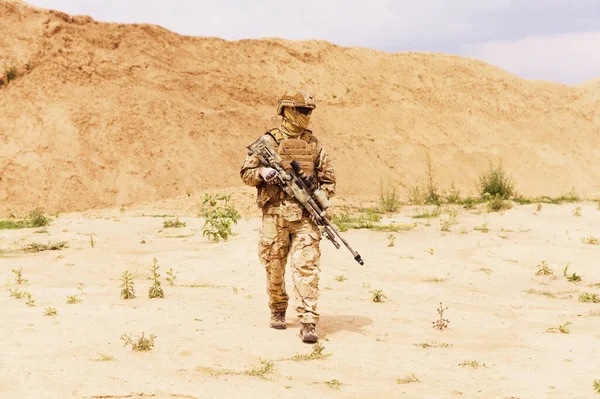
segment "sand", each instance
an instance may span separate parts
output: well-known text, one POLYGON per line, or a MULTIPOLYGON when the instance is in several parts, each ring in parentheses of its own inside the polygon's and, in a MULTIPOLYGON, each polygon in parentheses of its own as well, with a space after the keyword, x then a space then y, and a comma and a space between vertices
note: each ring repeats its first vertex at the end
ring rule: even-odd
MULTIPOLYGON (((449 233, 440 230, 447 213, 431 219, 413 217, 429 207, 404 206, 398 213, 385 216, 380 223, 417 223, 412 230, 395 234, 393 247, 387 233, 364 229, 341 232, 366 263, 361 267, 343 247, 337 251, 330 242, 322 241, 320 320, 317 329, 325 358, 299 361, 292 357, 311 354, 314 346, 301 342, 291 300, 286 331, 270 329, 263 270, 256 255, 259 218, 246 216, 234 227, 235 237, 216 243, 201 235, 204 219, 180 206, 165 207, 162 203, 133 208, 58 214, 43 233, 38 229, 0 230, 0 272, 7 289, 0 298, 3 320, 0 330, 3 354, 0 360, 0 398, 120 398, 124 397, 185 398, 232 397, 313 397, 410 398, 537 398, 594 397, 593 381, 600 378, 596 368, 600 347, 600 304, 577 301, 583 291, 600 295, 599 246, 583 243, 582 238, 599 235, 600 213, 595 203, 552 205, 519 205, 502 213, 486 213, 482 205, 470 210, 451 205, 459 214, 449 233), (138 353, 120 339, 124 333, 134 338, 155 335, 153 350, 138 353), (26 244, 67 241, 69 248, 28 254, 18 251, 26 244), (157 261, 164 298, 148 298, 152 260, 157 261), (125 269, 133 275, 136 299, 121 299, 120 279, 125 269), (442 317, 450 322, 442 330, 433 328, 440 302, 447 308, 442 317), (30 292, 35 306, 9 295, 9 289, 30 292), (163 229, 163 221, 176 217, 187 226, 163 229), (550 275, 535 275, 543 261, 554 272, 550 275), (579 274, 580 282, 569 282, 562 272, 568 264, 567 275, 579 274), (21 270, 26 283, 18 284, 12 269, 21 270), (270 363, 265 375, 247 375, 270 363), (373 291, 384 293, 383 302, 373 302, 373 291), (165 279, 170 268, 176 275, 173 286, 165 279), (547 331, 565 324, 570 333, 547 331), (48 306, 57 310, 56 316, 43 316, 48 306), (80 303, 66 304, 68 295, 80 298, 80 303), (419 382, 398 383, 411 376, 419 382), (581 216, 572 215, 578 205, 581 216)), ((199 198, 180 198, 191 209, 197 208, 199 198)), ((293 293, 288 273, 288 290, 293 293)))

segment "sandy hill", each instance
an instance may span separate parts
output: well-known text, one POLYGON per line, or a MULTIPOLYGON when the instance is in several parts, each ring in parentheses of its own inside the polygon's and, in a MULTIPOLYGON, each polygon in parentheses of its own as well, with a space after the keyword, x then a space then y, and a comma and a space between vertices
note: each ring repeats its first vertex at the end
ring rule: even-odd
POLYGON ((345 48, 321 41, 250 40, 228 41, 215 38, 181 36, 157 26, 99 23, 86 16, 77 16, 31 7, 22 2, 0 1, 0 63, 17 69, 18 77, 0 89, 0 213, 28 210, 37 205, 51 212, 130 204, 200 191, 242 185, 238 172, 245 153, 245 146, 279 121, 274 115, 277 99, 287 88, 302 87, 314 93, 319 105, 310 125, 331 153, 338 175, 340 196, 377 195, 380 180, 393 179, 406 187, 424 179, 426 152, 431 151, 438 183, 443 187, 453 182, 466 193, 490 160, 500 160, 516 178, 520 192, 527 195, 560 194, 574 187, 581 195, 596 195, 600 190, 600 108, 596 84, 577 87, 526 81, 488 64, 456 56, 424 53, 387 53, 361 48, 345 48))

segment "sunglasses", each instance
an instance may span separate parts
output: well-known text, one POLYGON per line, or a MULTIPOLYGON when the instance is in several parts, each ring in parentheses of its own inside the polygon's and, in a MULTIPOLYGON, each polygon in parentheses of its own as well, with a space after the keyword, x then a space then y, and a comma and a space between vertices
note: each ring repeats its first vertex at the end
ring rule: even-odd
POLYGON ((296 107, 295 109, 300 113, 304 115, 310 115, 312 113, 312 109, 307 107, 296 107))

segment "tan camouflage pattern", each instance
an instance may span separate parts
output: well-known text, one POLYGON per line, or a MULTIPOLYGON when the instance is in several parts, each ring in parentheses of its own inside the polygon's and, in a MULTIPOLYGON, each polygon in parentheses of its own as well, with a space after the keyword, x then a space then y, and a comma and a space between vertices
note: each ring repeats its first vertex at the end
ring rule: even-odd
MULTIPOLYGON (((318 139, 308 129, 306 132, 294 140, 308 140, 310 147, 313 151, 313 161, 314 165, 313 176, 316 177, 317 185, 331 198, 335 195, 336 187, 336 178, 330 157, 318 139)), ((257 188, 257 197, 256 202, 259 208, 263 208, 281 197, 283 191, 274 185, 267 185, 262 179, 259 174, 261 166, 258 157, 252 154, 246 156, 240 171, 241 178, 246 185, 257 188)), ((291 137, 287 136, 284 130, 277 130, 277 135, 281 135, 283 139, 291 139, 291 137)), ((269 134, 267 137, 272 143, 274 149, 278 150, 278 144, 269 134)))
MULTIPOLYGON (((320 245, 322 234, 319 228, 310 218, 299 202, 289 196, 276 185, 270 185, 263 181, 260 175, 261 166, 258 157, 250 153, 245 159, 240 171, 240 176, 244 183, 257 189, 257 203, 263 214, 262 224, 259 235, 258 252, 259 258, 266 271, 266 289, 268 296, 268 304, 271 311, 284 311, 288 309, 289 296, 286 290, 285 278, 287 264, 289 259, 294 287, 295 309, 300 322, 317 324, 320 315, 317 311, 319 295, 319 279, 321 252, 320 245)), ((325 192, 330 199, 336 193, 336 178, 330 157, 318 139, 307 128, 298 132, 290 132, 285 125, 286 118, 282 118, 282 125, 267 132, 266 137, 281 157, 284 168, 290 170, 289 162, 294 159, 298 160, 308 176, 312 175, 315 186, 325 192), (282 152, 287 151, 287 155, 282 152)), ((302 93, 290 93, 289 104, 280 101, 280 107, 298 105, 303 101, 313 108, 315 107, 312 96, 302 93)))
POLYGON ((318 227, 306 215, 295 221, 288 221, 285 215, 266 213, 263 217, 258 248, 259 258, 266 271, 266 289, 269 300, 269 308, 273 311, 284 311, 288 308, 289 297, 285 285, 285 278, 287 259, 290 254, 290 264, 294 286, 295 309, 300 322, 317 324, 320 316, 317 310, 319 294, 319 266, 321 254, 320 248, 321 232, 318 227))

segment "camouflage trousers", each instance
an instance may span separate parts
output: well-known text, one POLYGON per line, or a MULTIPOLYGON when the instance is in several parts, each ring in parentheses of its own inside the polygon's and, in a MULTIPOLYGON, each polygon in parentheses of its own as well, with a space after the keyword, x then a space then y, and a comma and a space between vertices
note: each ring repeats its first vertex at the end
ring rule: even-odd
POLYGON ((259 258, 266 270, 267 290, 269 301, 269 308, 273 311, 283 311, 287 309, 289 298, 286 289, 285 279, 286 267, 289 256, 295 297, 295 311, 301 323, 317 323, 319 319, 319 313, 317 312, 319 272, 321 231, 308 217, 302 216, 299 220, 289 221, 283 216, 279 214, 264 214, 260 232, 259 249, 259 258))

